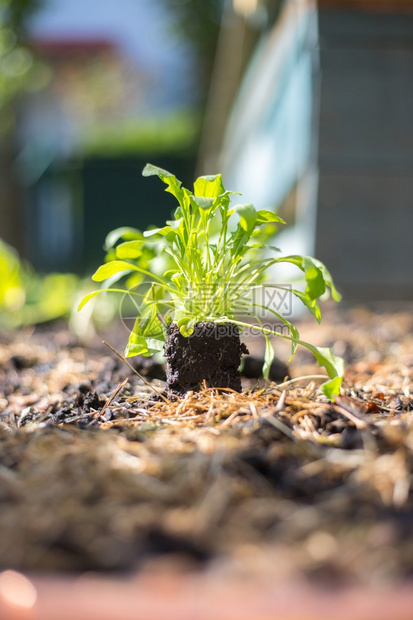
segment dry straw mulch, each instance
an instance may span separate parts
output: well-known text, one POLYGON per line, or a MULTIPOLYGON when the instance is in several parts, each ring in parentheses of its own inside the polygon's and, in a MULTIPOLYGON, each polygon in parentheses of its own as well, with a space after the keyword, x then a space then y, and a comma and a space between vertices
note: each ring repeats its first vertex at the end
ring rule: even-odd
MULTIPOLYGON (((155 397, 152 390, 106 349, 91 350, 80 346, 66 330, 27 332, 3 338, 0 356, 0 568, 57 570, 139 569, 150 566, 154 559, 172 555, 177 565, 234 574, 272 575, 282 579, 300 575, 330 583, 357 582, 376 584, 398 581, 410 576, 413 569, 413 500, 411 488, 413 465, 413 320, 410 312, 373 314, 365 310, 353 310, 338 316, 331 315, 314 338, 312 323, 303 323, 302 334, 318 344, 335 344, 348 363, 343 396, 332 404, 320 392, 318 371, 304 352, 291 369, 294 379, 279 384, 246 382, 243 394, 208 389, 173 401, 155 397)), ((162 393, 162 381, 151 380, 151 387, 162 393)))

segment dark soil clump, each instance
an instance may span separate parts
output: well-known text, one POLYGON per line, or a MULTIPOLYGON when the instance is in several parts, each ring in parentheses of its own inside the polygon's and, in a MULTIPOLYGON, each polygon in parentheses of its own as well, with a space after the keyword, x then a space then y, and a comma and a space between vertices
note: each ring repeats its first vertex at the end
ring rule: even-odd
POLYGON ((177 325, 173 324, 169 327, 167 342, 165 346, 165 355, 167 359, 167 383, 170 393, 183 396, 187 391, 199 391, 205 382, 207 387, 228 388, 238 392, 242 390, 239 368, 242 355, 248 353, 246 345, 240 342, 239 331, 238 327, 230 323, 220 324, 204 322, 196 324, 194 333, 188 337, 182 336, 177 325))

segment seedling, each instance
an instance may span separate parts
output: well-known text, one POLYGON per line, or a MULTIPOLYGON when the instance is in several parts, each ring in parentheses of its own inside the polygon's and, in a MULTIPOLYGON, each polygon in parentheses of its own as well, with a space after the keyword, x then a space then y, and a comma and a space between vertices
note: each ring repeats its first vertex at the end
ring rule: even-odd
MULTIPOLYGON (((225 190, 221 175, 199 177, 195 182, 193 193, 185 188, 173 174, 149 164, 143 170, 143 176, 158 175, 178 202, 173 219, 164 226, 142 232, 128 227, 111 232, 106 241, 109 252, 106 263, 97 269, 92 279, 98 282, 109 281, 107 286, 91 293, 82 300, 79 309, 93 297, 104 291, 128 293, 138 301, 138 314, 125 351, 127 357, 138 355, 150 356, 158 352, 166 351, 169 374, 169 386, 179 392, 202 385, 203 379, 211 386, 215 381, 210 375, 203 376, 202 360, 210 355, 206 330, 214 343, 212 356, 215 366, 231 366, 224 356, 233 355, 236 373, 243 348, 239 343, 239 334, 253 326, 264 335, 266 345, 263 372, 266 377, 275 354, 269 337, 275 336, 292 341, 291 359, 299 345, 309 349, 327 372, 329 379, 322 387, 324 393, 330 398, 339 393, 343 374, 343 361, 328 348, 319 348, 301 340, 297 328, 263 297, 257 304, 268 270, 282 263, 292 263, 304 274, 305 291, 278 284, 265 284, 281 291, 287 290, 301 301, 318 321, 322 319, 318 299, 329 291, 336 302, 340 299, 328 270, 318 259, 294 255, 281 256, 277 248, 269 247, 270 256, 263 257, 263 228, 285 222, 271 211, 257 210, 250 204, 230 204, 234 192, 225 190), (200 373, 193 385, 179 378, 179 364, 196 373, 198 363, 200 373), (167 269, 156 273, 155 264, 159 257, 167 258, 167 269), (284 327, 280 330, 263 323, 263 316, 269 316, 284 327), (126 288, 113 288, 113 283, 127 275, 126 288), (177 354, 175 348, 186 344, 189 351, 177 354)), ((217 387, 234 387, 229 378, 227 385, 213 385, 217 387)))

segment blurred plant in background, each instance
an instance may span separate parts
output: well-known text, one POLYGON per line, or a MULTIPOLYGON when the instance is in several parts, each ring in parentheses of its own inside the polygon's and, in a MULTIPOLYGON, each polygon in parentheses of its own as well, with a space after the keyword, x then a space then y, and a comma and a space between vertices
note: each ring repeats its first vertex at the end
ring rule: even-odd
POLYGON ((30 324, 34 324, 69 316, 72 308, 74 297, 79 286, 79 280, 74 274, 50 274, 43 277, 39 276, 28 266, 23 264, 15 250, 0 240, 0 327, 12 328, 30 324))
POLYGON ((79 337, 84 339, 94 335, 96 327, 104 327, 113 320, 118 310, 116 302, 109 296, 104 296, 99 300, 94 300, 88 311, 84 313, 80 321, 78 313, 74 309, 80 300, 91 288, 89 281, 81 279, 73 274, 53 273, 42 276, 36 273, 30 266, 21 261, 16 251, 0 239, 0 329, 15 329, 29 325, 34 325, 61 319, 69 320, 71 330, 79 337))
POLYGON ((24 303, 25 296, 22 278, 22 267, 17 254, 12 248, 0 240, 0 313, 9 312, 13 312, 24 303))

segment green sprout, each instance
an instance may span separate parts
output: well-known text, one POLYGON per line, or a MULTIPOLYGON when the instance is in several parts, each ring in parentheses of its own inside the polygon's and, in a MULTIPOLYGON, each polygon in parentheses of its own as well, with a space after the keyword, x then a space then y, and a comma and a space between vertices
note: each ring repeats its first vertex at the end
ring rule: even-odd
POLYGON ((111 232, 106 239, 106 246, 109 251, 106 263, 98 268, 92 279, 98 282, 108 281, 106 287, 96 290, 83 298, 79 310, 94 296, 105 291, 126 293, 139 300, 138 314, 125 351, 127 357, 138 355, 150 356, 164 349, 168 324, 176 323, 182 335, 188 337, 193 333, 196 325, 203 322, 236 324, 241 330, 254 326, 264 335, 266 344, 263 374, 267 378, 274 354, 270 337, 275 336, 292 341, 291 360, 299 344, 310 350, 320 365, 326 369, 329 379, 322 387, 324 394, 331 399, 339 393, 344 371, 343 360, 333 354, 331 348, 319 348, 301 340, 297 328, 263 299, 261 304, 256 304, 257 292, 263 287, 269 268, 281 263, 292 263, 304 274, 305 291, 288 288, 282 284, 270 285, 276 289, 291 291, 320 322, 321 314, 318 299, 329 291, 336 302, 340 297, 325 266, 317 259, 295 255, 280 256, 277 248, 263 245, 264 227, 286 222, 269 210, 256 210, 252 204, 231 204, 231 198, 235 193, 224 189, 221 175, 203 176, 195 180, 193 193, 185 188, 173 174, 149 164, 143 170, 143 176, 157 175, 167 186, 166 191, 172 194, 179 204, 174 213, 174 219, 166 222, 165 226, 141 232, 133 228, 122 228, 111 232), (263 312, 283 325, 282 331, 262 323, 263 312), (166 258, 166 268, 157 273, 154 266, 161 256, 166 258), (127 275, 126 288, 114 288, 113 283, 127 275), (264 247, 272 252, 273 256, 263 258, 264 247), (143 281, 147 287, 142 290, 143 281))

